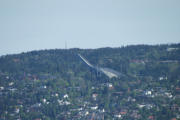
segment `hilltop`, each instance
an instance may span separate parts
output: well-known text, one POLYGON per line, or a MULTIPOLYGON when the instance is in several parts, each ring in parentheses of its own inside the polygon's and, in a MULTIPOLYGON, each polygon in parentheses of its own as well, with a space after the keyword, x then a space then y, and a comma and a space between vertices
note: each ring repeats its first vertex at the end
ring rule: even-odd
POLYGON ((16 119, 29 120, 36 120, 40 119, 45 120, 55 119, 66 120, 72 120, 95 119, 99 120, 104 119, 123 119, 127 120, 134 119, 150 119, 148 120, 159 119, 167 120, 174 119, 180 119, 180 60, 180 44, 172 44, 170 45, 135 45, 116 48, 84 49, 80 49, 76 48, 72 49, 63 49, 43 50, 11 55, 1 56, 0 59, 0 119, 5 120, 12 120, 16 119), (117 78, 109 78, 103 74, 89 68, 81 59, 78 55, 79 54, 83 55, 88 61, 94 65, 115 70, 124 75, 123 77, 117 78))

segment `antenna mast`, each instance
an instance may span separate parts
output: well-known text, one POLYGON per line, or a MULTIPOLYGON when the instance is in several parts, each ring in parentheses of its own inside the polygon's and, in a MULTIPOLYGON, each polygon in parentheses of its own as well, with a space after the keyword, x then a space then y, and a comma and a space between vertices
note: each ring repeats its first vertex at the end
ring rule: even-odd
POLYGON ((65 41, 65 49, 67 49, 67 41, 65 41))

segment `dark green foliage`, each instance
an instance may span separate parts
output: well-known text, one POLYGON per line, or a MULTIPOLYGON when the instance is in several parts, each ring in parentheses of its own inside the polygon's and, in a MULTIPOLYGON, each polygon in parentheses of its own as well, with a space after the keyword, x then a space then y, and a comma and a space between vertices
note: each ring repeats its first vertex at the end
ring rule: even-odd
POLYGON ((15 119, 30 120, 40 119, 45 120, 74 120, 78 119, 82 120, 87 119, 117 119, 117 115, 121 115, 121 119, 131 120, 134 119, 151 119, 151 118, 159 120, 159 119, 168 120, 180 116, 180 64, 180 44, 174 44, 170 45, 163 45, 149 46, 145 45, 129 46, 118 48, 83 49, 70 49, 66 50, 62 49, 35 51, 14 55, 0 56, 0 119, 5 120, 13 120, 15 119), (123 74, 123 77, 110 79, 101 73, 92 70, 78 57, 78 53, 82 54, 92 64, 113 69, 123 74))

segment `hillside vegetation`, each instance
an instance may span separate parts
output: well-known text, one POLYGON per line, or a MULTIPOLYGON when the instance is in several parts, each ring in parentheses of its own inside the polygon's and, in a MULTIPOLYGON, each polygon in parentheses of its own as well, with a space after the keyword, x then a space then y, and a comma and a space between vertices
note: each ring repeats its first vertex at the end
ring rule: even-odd
POLYGON ((0 58, 0 119, 5 120, 84 120, 92 119, 99 120, 110 120, 115 119, 132 120, 163 120, 180 119, 180 44, 173 44, 171 45, 157 45, 153 46, 147 45, 137 45, 118 48, 83 49, 59 49, 35 51, 25 53, 2 56, 0 58), (112 69, 124 75, 123 77, 109 79, 107 76, 91 69, 81 60, 78 54, 83 55, 88 61, 94 65, 112 69))

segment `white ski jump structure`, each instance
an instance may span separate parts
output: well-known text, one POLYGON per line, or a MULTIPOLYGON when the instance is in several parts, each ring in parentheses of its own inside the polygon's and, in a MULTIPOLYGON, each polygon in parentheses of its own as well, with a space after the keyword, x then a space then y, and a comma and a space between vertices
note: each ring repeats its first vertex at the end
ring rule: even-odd
POLYGON ((122 74, 114 70, 107 68, 99 67, 95 66, 88 62, 89 61, 85 59, 82 55, 78 54, 78 55, 83 61, 84 62, 91 68, 92 68, 98 71, 98 72, 102 72, 103 73, 108 77, 110 78, 110 79, 114 77, 117 78, 121 76, 122 76, 122 74))

